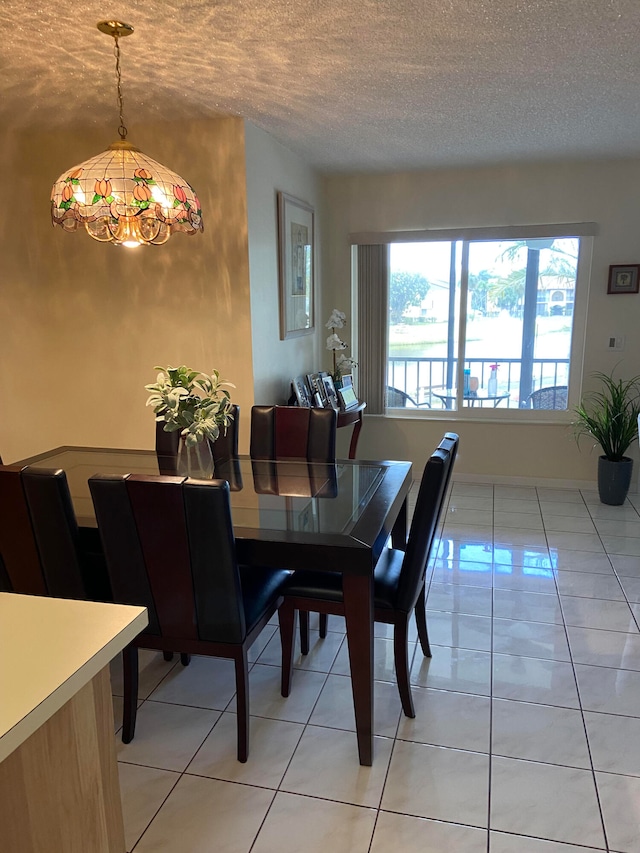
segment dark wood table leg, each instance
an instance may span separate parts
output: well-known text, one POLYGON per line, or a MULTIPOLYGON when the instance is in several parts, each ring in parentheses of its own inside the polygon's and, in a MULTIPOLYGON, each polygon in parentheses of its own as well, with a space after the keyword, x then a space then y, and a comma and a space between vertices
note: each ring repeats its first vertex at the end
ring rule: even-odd
POLYGON ((363 414, 360 410, 358 420, 354 423, 349 450, 349 459, 355 459, 359 435, 362 427, 363 419, 363 414))
POLYGON ((393 526, 391 536, 393 549, 404 550, 406 549, 407 534, 407 521, 408 517, 407 510, 407 498, 405 500, 393 526))
POLYGON ((343 590, 346 624, 346 630, 351 672, 351 678, 359 756, 359 763, 364 766, 371 766, 373 757, 373 585, 371 576, 343 575, 343 590))

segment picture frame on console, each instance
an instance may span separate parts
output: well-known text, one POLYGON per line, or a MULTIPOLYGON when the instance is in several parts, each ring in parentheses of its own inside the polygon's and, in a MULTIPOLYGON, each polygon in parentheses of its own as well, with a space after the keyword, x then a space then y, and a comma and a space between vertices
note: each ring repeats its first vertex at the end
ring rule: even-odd
POLYGON ((301 407, 313 407, 313 397, 310 396, 305 376, 297 376, 292 382, 293 389, 296 400, 296 404, 301 407))
POLYGON ((328 404, 328 401, 326 397, 324 385, 322 379, 322 374, 318 373, 314 373, 310 374, 307 374, 307 382, 310 393, 310 398, 312 401, 312 405, 325 408, 328 404))
POLYGON ((353 375, 349 373, 349 374, 345 373, 340 376, 341 387, 345 388, 348 387, 353 387, 353 375))
POLYGON ((340 406, 332 376, 328 374, 321 377, 324 386, 325 396, 327 400, 328 407, 331 407, 339 411, 340 406))
POLYGON ((360 404, 353 388, 350 384, 349 386, 340 388, 337 391, 341 408, 346 411, 356 407, 360 404))

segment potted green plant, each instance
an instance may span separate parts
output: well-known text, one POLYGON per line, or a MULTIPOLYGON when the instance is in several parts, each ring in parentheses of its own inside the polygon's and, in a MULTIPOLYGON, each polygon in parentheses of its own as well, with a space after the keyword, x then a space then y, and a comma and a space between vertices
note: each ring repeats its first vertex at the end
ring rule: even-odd
POLYGON ((627 379, 614 379, 612 375, 598 372, 593 376, 602 382, 602 389, 587 394, 574 412, 576 420, 572 423, 577 441, 582 436, 588 436, 594 439, 603 452, 598 461, 598 489, 601 502, 610 505, 621 505, 625 501, 630 485, 634 460, 625 455, 629 447, 638 437, 638 417, 640 413, 640 375, 627 379))
POLYGON ((150 393, 146 405, 152 407, 158 422, 164 422, 164 430, 168 432, 180 431, 180 441, 178 447, 178 473, 211 477, 213 473, 213 460, 209 443, 215 441, 223 428, 224 432, 233 419, 230 392, 223 386, 236 387, 231 383, 221 380, 218 371, 214 370, 210 376, 182 365, 178 367, 155 367, 159 371, 156 383, 146 385, 145 389, 150 393))

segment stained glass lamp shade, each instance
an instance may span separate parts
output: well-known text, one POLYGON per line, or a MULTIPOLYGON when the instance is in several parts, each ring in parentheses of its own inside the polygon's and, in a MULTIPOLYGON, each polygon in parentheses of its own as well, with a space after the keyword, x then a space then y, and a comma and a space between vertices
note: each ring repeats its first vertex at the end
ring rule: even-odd
POLYGON ((194 190, 183 178, 147 156, 124 139, 114 143, 104 152, 65 171, 54 184, 51 195, 52 222, 71 232, 83 225, 95 240, 126 245, 163 244, 173 232, 180 231, 191 234, 203 230, 201 207, 194 190))
POLYGON ((67 170, 54 183, 51 194, 51 214, 53 223, 69 231, 77 230, 82 225, 95 240, 133 247, 148 244, 158 245, 166 242, 174 231, 194 234, 204 229, 199 201, 192 187, 182 177, 148 157, 126 140, 127 130, 124 124, 121 84, 119 39, 134 32, 130 25, 117 21, 103 21, 96 24, 100 31, 114 38, 115 48, 117 89, 120 117, 119 140, 102 153, 67 170))

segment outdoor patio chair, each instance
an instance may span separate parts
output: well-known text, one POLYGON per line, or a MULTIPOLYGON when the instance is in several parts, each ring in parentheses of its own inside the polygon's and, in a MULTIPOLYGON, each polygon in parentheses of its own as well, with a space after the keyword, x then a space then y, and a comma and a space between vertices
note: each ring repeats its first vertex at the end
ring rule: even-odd
POLYGON ((568 390, 567 386, 550 386, 536 390, 529 395, 529 404, 531 409, 552 410, 567 410, 567 400, 568 390))
POLYGON ((418 403, 415 399, 405 392, 392 386, 387 386, 386 393, 386 408, 409 408, 413 407, 418 408, 425 406, 431 408, 429 401, 425 401, 418 403))

